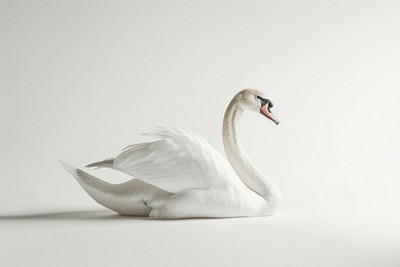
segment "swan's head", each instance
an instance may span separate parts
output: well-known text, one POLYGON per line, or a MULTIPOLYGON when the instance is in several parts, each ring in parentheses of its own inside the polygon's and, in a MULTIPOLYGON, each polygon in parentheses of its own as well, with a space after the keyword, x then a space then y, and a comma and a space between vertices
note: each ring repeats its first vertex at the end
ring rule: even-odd
POLYGON ((260 113, 278 125, 280 121, 271 113, 270 109, 274 106, 271 100, 266 97, 263 93, 257 90, 253 89, 244 89, 238 93, 235 97, 237 101, 238 107, 244 110, 251 110, 260 113))

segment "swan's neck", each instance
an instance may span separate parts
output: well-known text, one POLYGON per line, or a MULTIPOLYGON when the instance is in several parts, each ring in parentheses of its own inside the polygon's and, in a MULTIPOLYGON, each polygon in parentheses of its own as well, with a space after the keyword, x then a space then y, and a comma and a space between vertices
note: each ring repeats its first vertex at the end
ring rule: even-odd
POLYGON ((280 192, 277 186, 273 182, 262 175, 255 166, 253 162, 249 158, 247 154, 244 150, 237 133, 237 128, 236 126, 244 110, 238 107, 239 106, 235 97, 230 103, 225 113, 223 124, 223 141, 225 150, 229 161, 233 168, 246 186, 266 200, 269 209, 274 210, 278 209, 281 201, 280 192))

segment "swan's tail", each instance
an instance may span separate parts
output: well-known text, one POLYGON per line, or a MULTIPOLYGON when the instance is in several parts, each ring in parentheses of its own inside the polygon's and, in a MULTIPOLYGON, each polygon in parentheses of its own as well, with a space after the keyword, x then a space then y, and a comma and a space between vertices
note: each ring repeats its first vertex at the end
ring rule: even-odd
POLYGON ((109 168, 113 168, 114 160, 114 158, 109 158, 111 159, 108 159, 101 161, 96 162, 89 164, 86 166, 84 167, 95 168, 105 168, 103 167, 109 168))
POLYGON ((126 182, 121 184, 112 184, 102 180, 86 172, 65 163, 61 162, 66 171, 68 171, 79 183, 88 194, 98 203, 118 213, 123 215, 146 216, 150 213, 150 208, 142 201, 143 197, 142 194, 141 182, 135 179, 126 182))

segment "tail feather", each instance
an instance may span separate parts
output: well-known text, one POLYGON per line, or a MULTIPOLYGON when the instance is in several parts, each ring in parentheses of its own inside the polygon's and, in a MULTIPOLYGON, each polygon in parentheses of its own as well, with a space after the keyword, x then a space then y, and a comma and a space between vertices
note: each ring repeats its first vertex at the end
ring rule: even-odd
POLYGON ((89 164, 86 166, 84 167, 93 168, 104 168, 104 167, 108 168, 112 168, 114 163, 114 158, 109 158, 111 159, 108 159, 101 161, 96 162, 89 164))
POLYGON ((64 169, 75 177, 77 172, 77 168, 75 168, 75 167, 64 162, 60 160, 60 164, 64 167, 64 169))
POLYGON ((102 180, 80 169, 60 161, 65 170, 71 174, 79 183, 88 194, 98 203, 122 215, 135 216, 148 216, 151 209, 141 200, 145 198, 148 199, 154 198, 152 196, 157 194, 160 190, 160 189, 153 187, 138 180, 134 179, 121 184, 112 184, 102 180))

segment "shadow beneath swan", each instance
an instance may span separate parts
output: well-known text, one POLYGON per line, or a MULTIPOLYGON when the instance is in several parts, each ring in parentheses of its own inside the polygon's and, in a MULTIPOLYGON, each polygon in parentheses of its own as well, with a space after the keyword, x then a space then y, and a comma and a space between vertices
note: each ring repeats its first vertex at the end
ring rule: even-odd
POLYGON ((0 214, 0 221, 5 220, 9 221, 14 220, 22 221, 23 220, 149 220, 149 217, 129 216, 123 216, 111 211, 103 210, 82 210, 80 211, 51 212, 30 213, 24 214, 8 214, 6 215, 0 214))

